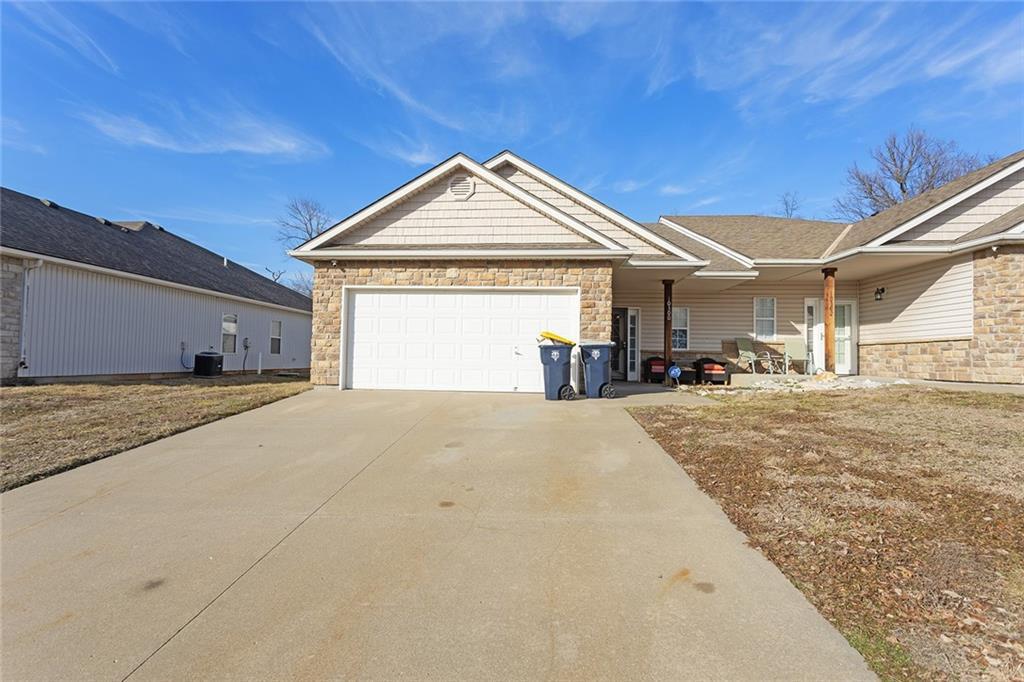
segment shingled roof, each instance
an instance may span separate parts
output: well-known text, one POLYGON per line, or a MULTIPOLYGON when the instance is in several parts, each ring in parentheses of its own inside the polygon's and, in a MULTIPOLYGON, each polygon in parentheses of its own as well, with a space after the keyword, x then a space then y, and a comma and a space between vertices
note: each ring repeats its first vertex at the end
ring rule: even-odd
POLYGON ((704 269, 708 271, 721 272, 733 271, 744 272, 751 269, 742 263, 670 227, 660 223, 644 223, 644 226, 661 237, 670 241, 694 256, 709 263, 704 269))
POLYGON ((229 295, 306 311, 312 308, 310 299, 247 268, 223 257, 148 222, 110 222, 75 211, 7 188, 0 188, 0 242, 4 247, 124 272, 229 295))
POLYGON ((812 220, 751 215, 678 215, 664 217, 673 223, 685 227, 751 259, 819 258, 847 226, 842 223, 812 220))
POLYGON ((966 174, 946 184, 900 203, 875 215, 853 224, 848 232, 831 252, 839 253, 845 250, 865 245, 934 207, 954 197, 958 194, 1004 170, 1024 159, 1024 149, 974 171, 966 174))

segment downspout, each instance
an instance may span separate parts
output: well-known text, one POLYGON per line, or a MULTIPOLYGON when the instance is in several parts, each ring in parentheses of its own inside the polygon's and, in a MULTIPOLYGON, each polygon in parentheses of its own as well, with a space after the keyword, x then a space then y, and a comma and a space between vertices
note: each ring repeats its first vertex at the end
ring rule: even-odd
POLYGON ((26 336, 29 306, 28 305, 28 296, 30 289, 30 273, 43 266, 43 260, 37 258, 24 266, 23 271, 21 299, 21 314, 19 334, 19 360, 17 368, 17 374, 20 378, 23 374, 22 370, 28 369, 26 336))

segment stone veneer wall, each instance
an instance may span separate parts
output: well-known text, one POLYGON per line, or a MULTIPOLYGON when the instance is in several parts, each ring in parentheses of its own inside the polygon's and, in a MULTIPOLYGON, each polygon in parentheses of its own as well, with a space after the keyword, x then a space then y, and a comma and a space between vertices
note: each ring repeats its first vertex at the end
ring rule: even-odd
POLYGON ((611 333, 612 269, 610 261, 515 261, 503 260, 485 261, 438 260, 434 261, 339 261, 337 266, 324 261, 316 264, 314 276, 311 382, 320 385, 335 385, 339 382, 340 361, 341 293, 343 285, 415 286, 545 287, 566 286, 580 287, 581 292, 581 312, 580 329, 582 339, 600 340, 609 338, 611 333))
POLYGON ((17 369, 20 358, 20 348, 24 260, 3 255, 0 259, 0 381, 17 377, 17 369))
POLYGON ((1003 246, 995 253, 988 249, 974 252, 974 311, 973 334, 972 339, 861 345, 859 349, 859 372, 866 375, 942 380, 1024 384, 1024 246, 1003 246))

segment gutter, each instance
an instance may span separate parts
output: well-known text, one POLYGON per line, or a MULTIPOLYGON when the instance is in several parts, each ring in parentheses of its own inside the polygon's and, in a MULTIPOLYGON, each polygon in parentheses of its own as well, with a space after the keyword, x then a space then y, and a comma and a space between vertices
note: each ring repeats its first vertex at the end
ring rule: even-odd
POLYGON ((0 247, 0 253, 11 256, 51 263, 63 266, 97 273, 201 294, 266 307, 304 314, 312 317, 312 311, 300 309, 202 288, 187 285, 151 277, 60 258, 6 247, 0 247))

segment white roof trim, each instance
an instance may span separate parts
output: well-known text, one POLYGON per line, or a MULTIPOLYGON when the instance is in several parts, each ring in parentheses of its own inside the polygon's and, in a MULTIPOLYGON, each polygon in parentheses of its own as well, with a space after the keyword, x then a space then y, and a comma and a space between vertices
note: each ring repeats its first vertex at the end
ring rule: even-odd
POLYGON ((864 246, 871 247, 880 246, 950 208, 980 191, 1024 168, 1024 158, 1017 162, 975 184, 924 212, 912 218, 885 234, 869 242, 864 246))
POLYGON ((214 297, 225 299, 312 316, 311 311, 230 294, 208 289, 186 285, 170 281, 85 263, 7 247, 0 247, 0 253, 14 257, 39 260, 57 265, 84 270, 110 276, 133 280, 160 286, 177 289, 214 297))
POLYGON ((463 154, 459 153, 335 225, 293 251, 295 255, 308 254, 322 244, 355 227, 371 216, 396 204, 408 196, 422 189, 450 171, 460 168, 465 170, 517 200, 567 228, 584 236, 612 251, 624 251, 625 247, 520 188, 463 154))
POLYGON ((497 258, 516 258, 539 259, 561 258, 612 259, 628 258, 633 253, 629 250, 587 249, 464 249, 418 249, 414 247, 406 249, 373 249, 369 248, 349 249, 340 248, 328 249, 320 249, 312 252, 296 250, 289 251, 288 255, 307 261, 326 260, 430 259, 447 259, 452 258, 486 260, 497 258))
POLYGON ((694 273, 695 277, 718 279, 755 279, 759 274, 757 270, 740 271, 702 271, 694 273))
POLYGON ((1006 243, 1015 244, 1024 243, 1024 234, 1009 233, 1004 232, 961 243, 953 243, 938 245, 922 245, 914 246, 912 241, 904 242, 900 246, 890 245, 857 247, 825 259, 824 263, 831 263, 846 259, 860 254, 875 255, 955 254, 965 251, 972 251, 984 246, 1006 243))
POLYGON ((482 164, 486 167, 493 170, 507 162, 538 181, 567 196, 572 200, 634 235, 662 249, 687 261, 700 262, 700 259, 641 225, 556 177, 509 151, 504 151, 482 164))
POLYGON ((626 263, 629 266, 644 268, 669 267, 679 267, 698 268, 707 266, 710 262, 703 260, 694 261, 686 260, 647 260, 639 259, 635 256, 626 263))
POLYGON ((1024 222, 1022 222, 1017 225, 1013 227, 1001 234, 1020 234, 1024 233, 1024 222))
POLYGON ((753 267, 754 263, 751 259, 707 237, 670 220, 664 216, 659 219, 659 223, 670 227, 694 240, 711 248, 742 264, 747 267, 753 267))

